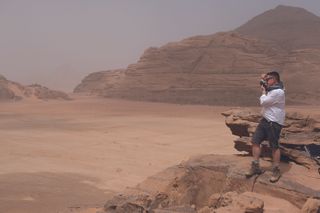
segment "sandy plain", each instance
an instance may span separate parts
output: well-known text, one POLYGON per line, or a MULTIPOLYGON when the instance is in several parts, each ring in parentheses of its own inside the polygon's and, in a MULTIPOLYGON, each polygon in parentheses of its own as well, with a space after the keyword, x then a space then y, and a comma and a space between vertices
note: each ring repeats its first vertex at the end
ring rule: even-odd
MULTIPOLYGON (((169 104, 161 103, 139 102, 109 99, 102 99, 80 96, 74 96, 72 101, 24 101, 12 103, 0 103, 0 212, 9 213, 91 213, 102 207, 105 201, 116 193, 128 187, 134 186, 148 177, 170 166, 175 165, 196 155, 209 154, 237 154, 233 147, 234 137, 225 125, 224 118, 220 113, 232 107, 169 104)), ((306 113, 319 118, 319 111, 317 106, 300 106, 296 107, 290 106, 286 110, 306 113)))
POLYGON ((234 138, 224 123, 224 117, 220 114, 230 107, 196 106, 141 102, 83 97, 74 97, 73 101, 25 101, 17 103, 0 103, 0 212, 12 213, 47 212, 63 212, 67 209, 71 212, 86 206, 99 207, 111 196, 127 187, 133 186, 150 176, 172 165, 177 164, 191 156, 202 154, 231 154, 235 153, 232 142, 234 138))

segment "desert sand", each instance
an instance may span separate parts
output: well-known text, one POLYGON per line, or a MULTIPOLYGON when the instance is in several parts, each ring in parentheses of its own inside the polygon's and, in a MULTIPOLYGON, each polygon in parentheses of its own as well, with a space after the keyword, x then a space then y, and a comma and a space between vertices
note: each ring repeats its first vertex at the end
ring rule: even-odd
POLYGON ((230 107, 197 106, 125 101, 120 100, 89 98, 80 96, 71 101, 26 101, 0 104, 0 134, 1 138, 0 161, 0 212, 12 213, 47 212, 63 212, 67 209, 76 211, 80 207, 88 207, 102 206, 107 198, 127 187, 134 186, 148 177, 170 166, 177 164, 191 156, 205 154, 231 154, 236 153, 232 142, 234 138, 224 123, 224 118, 220 113, 230 107))
MULTIPOLYGON (((96 208, 102 207, 105 201, 115 194, 120 192, 127 187, 132 187, 154 174, 188 159, 192 156, 207 154, 237 154, 232 144, 235 137, 225 125, 224 117, 220 113, 232 107, 168 104, 162 103, 140 102, 79 96, 74 96, 72 101, 39 101, 1 102, 0 107, 0 139, 1 143, 0 156, 0 212, 12 213, 65 212, 88 212, 95 212, 96 208)), ((301 111, 306 111, 312 115, 319 115, 317 106, 307 106, 294 107, 290 106, 288 110, 301 111)))

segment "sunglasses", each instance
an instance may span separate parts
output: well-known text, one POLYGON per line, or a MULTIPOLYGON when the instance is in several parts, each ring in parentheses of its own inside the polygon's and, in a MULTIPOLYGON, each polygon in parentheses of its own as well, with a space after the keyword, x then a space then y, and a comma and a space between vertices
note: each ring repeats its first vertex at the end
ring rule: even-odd
POLYGON ((273 79, 273 77, 269 77, 264 80, 267 81, 271 79, 273 79))

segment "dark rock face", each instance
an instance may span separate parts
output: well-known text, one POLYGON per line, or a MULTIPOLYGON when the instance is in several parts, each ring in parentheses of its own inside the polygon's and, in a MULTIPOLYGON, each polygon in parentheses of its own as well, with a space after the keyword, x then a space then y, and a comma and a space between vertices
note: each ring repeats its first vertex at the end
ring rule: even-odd
POLYGON ((300 8, 295 8, 281 6, 271 11, 267 11, 233 32, 219 33, 212 35, 191 37, 178 42, 173 42, 158 48, 154 47, 148 48, 142 55, 137 63, 129 65, 127 69, 106 71, 94 73, 88 76, 75 88, 74 92, 88 93, 105 97, 130 99, 134 100, 177 103, 240 106, 253 106, 258 105, 259 87, 258 83, 261 74, 274 70, 279 70, 287 91, 287 104, 320 104, 319 80, 320 60, 320 18, 300 8), (303 28, 308 28, 307 32, 303 28))
POLYGON ((15 98, 15 97, 14 93, 3 85, 0 84, 0 100, 11 100, 15 98))
POLYGON ((4 76, 0 74, 0 101, 12 100, 16 100, 19 99, 11 89, 9 89, 9 83, 10 83, 4 76))
POLYGON ((7 80, 4 76, 0 74, 0 81, 6 81, 7 80))

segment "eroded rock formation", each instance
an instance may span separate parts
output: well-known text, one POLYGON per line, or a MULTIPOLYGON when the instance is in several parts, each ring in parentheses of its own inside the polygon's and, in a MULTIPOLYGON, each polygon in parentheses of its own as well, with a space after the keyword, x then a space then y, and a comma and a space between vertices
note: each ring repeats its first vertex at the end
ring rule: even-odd
POLYGON ((116 70, 113 70, 97 72, 89 74, 87 77, 82 80, 81 84, 78 85, 74 90, 75 93, 86 93, 92 95, 103 95, 104 91, 109 90, 116 89, 116 88, 119 84, 119 79, 120 81, 123 77, 125 69, 120 69, 116 70))
POLYGON ((269 209, 281 211, 282 207, 291 212, 298 212, 302 208, 309 197, 313 197, 316 200, 320 198, 320 185, 317 184, 319 180, 317 174, 309 171, 305 168, 295 164, 285 164, 281 165, 284 171, 281 179, 275 184, 269 182, 271 162, 262 161, 262 167, 268 171, 256 178, 246 179, 244 174, 252 158, 236 156, 229 156, 207 155, 208 156, 195 157, 176 166, 171 167, 147 179, 136 187, 127 189, 124 193, 119 194, 105 204, 104 212, 168 212, 172 213, 193 212, 262 212, 269 209))
MULTIPOLYGON (((286 118, 284 128, 282 129, 280 141, 280 147, 282 155, 297 163, 302 165, 310 169, 317 170, 320 166, 315 159, 312 159, 307 152, 306 148, 314 146, 320 146, 320 120, 317 118, 295 112, 290 112, 286 114, 286 118)), ((222 113, 226 118, 226 124, 234 135, 239 136, 239 138, 235 140, 235 150, 251 153, 251 142, 252 136, 261 118, 261 114, 252 110, 236 109, 235 110, 231 110, 222 113)), ((264 154, 269 154, 270 156, 271 151, 267 143, 263 145, 264 150, 264 154)))
POLYGON ((68 100, 72 99, 65 93, 60 91, 53 90, 50 90, 49 88, 36 84, 31 85, 27 86, 24 86, 20 84, 6 79, 4 76, 0 75, 0 101, 15 101, 24 99, 28 100, 29 99, 43 100, 58 99, 64 100, 68 100))
POLYGON ((147 49, 136 63, 130 65, 125 69, 99 72, 88 75, 76 88, 73 92, 95 94, 105 97, 120 98, 148 101, 199 104, 245 106, 252 106, 257 105, 257 98, 259 94, 259 78, 261 74, 274 70, 279 70, 287 91, 287 104, 320 104, 319 90, 320 52, 320 33, 319 29, 320 18, 301 8, 281 6, 265 13, 232 32, 217 33, 212 35, 191 37, 178 42, 172 42, 160 47, 151 47, 147 49), (282 27, 286 24, 290 24, 291 27, 282 27))

